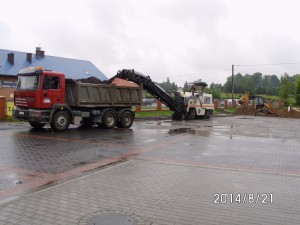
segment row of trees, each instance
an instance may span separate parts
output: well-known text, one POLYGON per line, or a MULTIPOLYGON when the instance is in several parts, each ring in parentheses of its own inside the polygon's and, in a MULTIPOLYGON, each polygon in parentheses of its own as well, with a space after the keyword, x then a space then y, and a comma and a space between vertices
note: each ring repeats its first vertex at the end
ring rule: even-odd
MULTIPOLYGON (((300 74, 292 76, 286 73, 282 75, 280 79, 275 75, 264 75, 258 72, 251 75, 249 74, 243 75, 239 73, 234 76, 234 93, 245 93, 248 89, 252 95, 258 94, 263 95, 271 95, 280 96, 281 98, 286 100, 292 94, 295 98, 297 105, 300 105, 300 74)), ((231 93, 232 89, 232 78, 230 75, 224 85, 216 83, 211 83, 210 87, 206 91, 212 94, 214 98, 220 98, 222 93, 231 93)), ((162 88, 168 91, 176 91, 178 87, 174 82, 171 83, 169 78, 167 78, 167 81, 159 84, 162 88)), ((186 81, 183 88, 184 91, 189 91, 189 86, 187 81, 186 81)))
POLYGON ((169 78, 168 77, 166 82, 158 83, 163 89, 170 92, 177 91, 178 87, 174 82, 171 83, 169 78))
MULTIPOLYGON (((274 95, 278 95, 279 90, 280 86, 280 82, 279 78, 275 75, 266 75, 264 76, 260 73, 255 73, 252 75, 247 74, 243 76, 243 75, 239 73, 234 76, 234 92, 237 93, 243 93, 247 90, 248 90, 253 94, 261 94, 274 95)), ((232 76, 228 77, 226 82, 223 87, 223 91, 228 93, 231 92, 232 88, 232 76)))
MULTIPOLYGON (((282 75, 280 79, 275 75, 264 75, 258 72, 251 75, 247 74, 243 76, 243 75, 239 73, 234 76, 234 93, 243 93, 248 89, 252 95, 259 94, 271 95, 280 96, 281 98, 286 100, 291 95, 295 96, 297 106, 300 105, 300 76, 299 74, 292 76, 286 73, 282 75)), ((220 90, 221 91, 229 93, 232 91, 232 76, 228 77, 226 82, 220 90)))
POLYGON ((295 103, 298 105, 300 105, 300 75, 296 75, 292 77, 285 73, 281 78, 280 88, 279 92, 279 96, 284 99, 287 99, 291 93, 295 98, 295 103))

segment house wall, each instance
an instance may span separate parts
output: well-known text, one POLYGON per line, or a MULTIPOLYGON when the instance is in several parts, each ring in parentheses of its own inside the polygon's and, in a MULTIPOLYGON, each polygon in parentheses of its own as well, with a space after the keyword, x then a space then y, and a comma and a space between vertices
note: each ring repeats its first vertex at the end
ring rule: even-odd
POLYGON ((13 100, 13 95, 15 90, 17 79, 17 77, 7 76, 1 76, 0 74, 0 96, 5 96, 6 100, 13 100))

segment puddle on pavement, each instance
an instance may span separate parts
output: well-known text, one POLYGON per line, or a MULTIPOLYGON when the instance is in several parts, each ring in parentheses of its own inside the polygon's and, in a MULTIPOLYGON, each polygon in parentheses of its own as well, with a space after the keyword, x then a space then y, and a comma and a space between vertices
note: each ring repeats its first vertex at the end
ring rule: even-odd
POLYGON ((147 139, 149 140, 145 140, 144 143, 155 142, 157 140, 155 139, 147 139))
POLYGON ((153 125, 156 123, 152 122, 145 122, 145 124, 150 125, 148 124, 153 125))
POLYGON ((178 134, 187 134, 199 136, 203 136, 207 137, 211 135, 211 130, 200 130, 193 128, 178 128, 174 129, 169 129, 169 132, 167 133, 175 135, 178 134))
POLYGON ((73 163, 72 166, 76 167, 79 166, 83 166, 88 164, 88 162, 75 162, 77 163, 73 163))
POLYGON ((154 121, 146 122, 143 124, 147 125, 160 126, 172 126, 172 122, 174 121, 171 120, 166 120, 162 121, 154 121))
POLYGON ((5 176, 1 175, 0 178, 1 187, 0 185, 0 191, 9 190, 10 188, 14 188, 17 185, 22 183, 24 182, 22 182, 16 177, 5 176))

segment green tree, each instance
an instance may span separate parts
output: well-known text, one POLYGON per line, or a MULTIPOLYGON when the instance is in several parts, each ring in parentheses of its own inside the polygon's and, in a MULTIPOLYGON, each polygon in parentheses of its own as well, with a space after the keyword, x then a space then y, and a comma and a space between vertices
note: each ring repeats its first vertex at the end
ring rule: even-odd
POLYGON ((177 87, 178 88, 176 84, 175 83, 174 81, 171 85, 171 90, 173 91, 177 91, 177 87))
MULTIPOLYGON (((252 75, 248 74, 243 75, 239 73, 237 73, 234 77, 234 92, 237 93, 245 93, 245 91, 250 90, 251 94, 261 94, 278 95, 279 89, 280 81, 276 75, 266 75, 264 76, 261 72, 257 72, 253 74, 252 75)), ((232 78, 233 77, 229 76, 226 82, 223 87, 223 91, 227 93, 231 93, 232 82, 232 78)))
POLYGON ((291 77, 290 76, 291 88, 291 93, 289 94, 295 95, 295 89, 296 87, 295 86, 297 78, 300 76, 299 74, 297 74, 295 75, 291 77))
POLYGON ((252 80, 252 75, 246 74, 244 77, 243 82, 244 92, 249 91, 250 93, 250 95, 255 95, 256 93, 256 85, 253 79, 252 80))
POLYGON ((221 90, 215 87, 211 89, 209 89, 209 93, 211 93, 213 97, 213 99, 220 99, 221 97, 221 90))
POLYGON ((216 83, 211 83, 210 88, 219 88, 217 89, 222 90, 222 84, 217 84, 219 83, 214 84, 216 83))
POLYGON ((290 94, 291 86, 290 78, 289 74, 285 73, 282 77, 281 75, 281 80, 279 93, 280 97, 285 100, 287 99, 289 94, 290 94))
POLYGON ((232 87, 231 76, 226 78, 228 79, 227 80, 223 87, 223 91, 226 93, 230 93, 232 89, 232 87))
POLYGON ((253 74, 251 78, 252 79, 254 84, 255 84, 255 93, 262 94, 264 94, 263 81, 263 77, 261 73, 257 72, 253 74))
POLYGON ((210 88, 208 88, 204 91, 211 94, 212 94, 212 95, 214 99, 219 99, 221 98, 222 86, 223 85, 219 84, 211 83, 210 88))
POLYGON ((299 107, 300 103, 300 76, 298 76, 295 82, 295 97, 296 103, 299 107))
POLYGON ((183 90, 184 92, 188 92, 189 90, 189 86, 187 80, 184 84, 183 90))
POLYGON ((270 93, 267 94, 271 95, 278 95, 279 93, 280 82, 279 78, 275 75, 271 75, 270 80, 270 88, 269 86, 270 93))
POLYGON ((237 93, 241 93, 245 92, 245 87, 243 85, 244 81, 243 83, 244 78, 242 74, 240 73, 239 73, 235 75, 234 78, 234 92, 237 93))
POLYGON ((171 83, 169 78, 168 77, 166 82, 158 83, 159 87, 160 86, 165 90, 170 92, 175 91, 177 91, 177 86, 174 82, 172 83, 171 83))

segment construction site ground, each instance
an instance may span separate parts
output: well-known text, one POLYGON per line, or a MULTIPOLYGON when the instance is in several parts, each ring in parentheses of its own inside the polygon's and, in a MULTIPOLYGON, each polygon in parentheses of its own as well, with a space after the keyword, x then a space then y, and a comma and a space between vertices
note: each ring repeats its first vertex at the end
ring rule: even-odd
MULTIPOLYGON (((22 123, 0 123, 1 156, 0 161, 0 224, 15 225, 81 225, 100 224, 94 222, 94 218, 126 218, 138 225, 250 224, 300 224, 300 194, 298 190, 300 185, 300 119, 251 116, 243 116, 214 117, 208 120, 173 121, 169 119, 157 120, 137 120, 131 129, 115 129, 83 128, 72 126, 65 132, 53 132, 49 126, 37 131, 22 123)), ((129 224, 124 222, 111 224, 129 224)))
POLYGON ((267 110, 265 109, 255 109, 252 107, 242 107, 238 109, 237 110, 234 114, 235 115, 242 115, 261 116, 277 117, 288 118, 300 118, 300 112, 299 108, 292 108, 289 110, 285 108, 272 108, 267 110))

